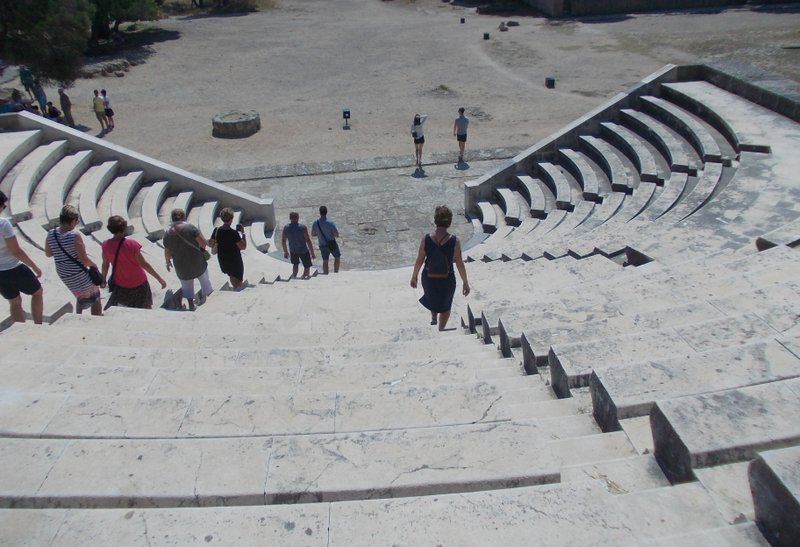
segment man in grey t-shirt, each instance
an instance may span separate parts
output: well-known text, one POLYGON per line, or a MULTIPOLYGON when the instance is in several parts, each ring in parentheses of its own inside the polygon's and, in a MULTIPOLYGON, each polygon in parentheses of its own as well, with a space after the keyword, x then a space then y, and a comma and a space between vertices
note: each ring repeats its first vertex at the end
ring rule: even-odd
POLYGON ((464 155, 465 145, 467 138, 467 130, 469 123, 469 119, 464 116, 465 109, 462 107, 458 109, 459 117, 455 119, 453 130, 453 135, 456 136, 459 148, 459 155, 458 162, 462 164, 464 155))
POLYGON ((323 273, 327 275, 329 272, 329 255, 334 255, 334 273, 339 273, 341 252, 337 240, 339 233, 335 223, 327 219, 327 207, 323 205, 319 209, 320 217, 312 225, 312 236, 318 237, 318 242, 323 264, 323 273))

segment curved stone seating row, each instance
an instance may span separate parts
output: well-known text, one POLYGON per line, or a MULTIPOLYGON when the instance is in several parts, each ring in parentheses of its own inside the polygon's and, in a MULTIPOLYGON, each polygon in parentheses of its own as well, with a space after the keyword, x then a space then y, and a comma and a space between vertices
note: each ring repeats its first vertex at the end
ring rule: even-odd
POLYGON ((164 235, 164 228, 159 217, 160 204, 166 199, 166 194, 168 185, 168 181, 158 181, 149 186, 142 205, 142 220, 143 228, 148 238, 154 241, 160 240, 164 235))
POLYGON ((687 142, 691 143, 702 162, 730 162, 730 158, 723 158, 719 143, 705 126, 686 111, 674 104, 658 97, 644 96, 640 99, 643 110, 679 132, 687 142))
MULTIPOLYGON (((42 137, 41 131, 20 131, 18 132, 0 132, 0 180, 2 180, 11 169, 15 165, 23 158, 37 147, 41 141, 42 137)), ((4 191, 9 190, 4 187, 4 191)))
POLYGON ((695 185, 688 192, 684 192, 681 196, 680 202, 662 215, 657 218, 662 221, 670 221, 677 222, 689 216, 700 208, 710 199, 720 182, 723 174, 723 167, 721 163, 707 162, 702 170, 699 174, 695 185))
POLYGON ((573 177, 581 183, 583 199, 592 201, 601 202, 602 200, 599 181, 596 173, 587 160, 582 154, 571 149, 561 148, 558 153, 565 159, 564 167, 569 169, 573 177))
POLYGON ((70 189, 89 166, 91 159, 92 151, 79 151, 60 160, 44 177, 40 183, 34 196, 42 194, 44 199, 43 210, 49 227, 57 226, 60 213, 70 189))
POLYGON ((514 191, 509 188, 498 188, 496 191, 505 214, 505 221, 507 225, 515 226, 520 224, 522 216, 522 211, 520 207, 520 203, 514 191))
POLYGON ((542 177, 545 182, 550 188, 555 198, 556 208, 571 211, 575 205, 572 194, 572 187, 569 180, 565 176, 563 172, 554 164, 547 162, 539 162, 537 166, 542 177))
POLYGON ((652 143, 666 160, 670 171, 686 172, 693 174, 696 170, 696 162, 690 159, 689 155, 678 136, 660 122, 644 113, 633 109, 621 109, 620 113, 624 123, 647 138, 648 142, 652 143))
POLYGON ((549 210, 547 206, 547 199, 544 190, 544 183, 527 175, 517 175, 516 178, 521 184, 525 192, 528 196, 530 213, 534 218, 544 218, 549 210))
MULTIPOLYGON (((641 181, 659 183, 663 182, 663 177, 660 172, 655 156, 645 143, 646 139, 639 136, 630 129, 612 122, 602 122, 600 126, 602 135, 618 149, 624 153, 637 170, 641 181)), ((605 155, 613 152, 606 150, 605 155)))
POLYGON ((655 220, 669 211, 676 205, 683 194, 688 182, 688 173, 673 172, 664 182, 663 190, 660 192, 651 205, 638 216, 641 220, 655 220))
POLYGON ((717 129, 733 145, 735 152, 747 151, 763 153, 770 153, 768 128, 771 124, 766 120, 750 117, 750 119, 740 118, 734 120, 724 114, 736 110, 743 110, 757 116, 753 103, 744 98, 720 88, 709 82, 704 81, 667 82, 661 85, 663 97, 694 113, 717 129))
POLYGON ((484 231, 490 233, 492 233, 497 230, 498 224, 498 218, 494 207, 490 202, 484 201, 478 202, 479 213, 484 231))
POLYGON ((611 185, 612 191, 630 193, 634 187, 634 183, 627 168, 621 160, 619 155, 609 143, 602 139, 594 136, 586 135, 579 136, 579 142, 583 150, 600 166, 611 185))
POLYGON ((31 197, 36 186, 42 178, 67 152, 67 142, 62 140, 44 144, 39 146, 23 158, 5 177, 12 179, 8 199, 8 207, 11 218, 15 222, 27 220, 32 217, 30 202, 31 197))

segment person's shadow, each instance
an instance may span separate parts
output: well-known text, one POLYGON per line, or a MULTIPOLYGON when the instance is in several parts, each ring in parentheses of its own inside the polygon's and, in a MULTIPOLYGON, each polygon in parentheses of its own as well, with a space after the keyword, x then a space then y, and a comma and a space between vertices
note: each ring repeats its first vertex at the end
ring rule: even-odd
POLYGON ((468 163, 463 160, 458 160, 456 164, 455 165, 455 169, 460 170, 467 170, 471 167, 468 163))
POLYGON ((415 170, 411 176, 415 178, 425 178, 428 176, 427 175, 424 170, 421 166, 418 166, 415 170))

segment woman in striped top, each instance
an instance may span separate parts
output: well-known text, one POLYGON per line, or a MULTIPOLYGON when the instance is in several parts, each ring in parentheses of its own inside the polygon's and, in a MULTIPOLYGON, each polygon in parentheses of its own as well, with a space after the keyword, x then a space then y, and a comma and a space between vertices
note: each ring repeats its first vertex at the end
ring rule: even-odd
POLYGON ((102 302, 99 288, 93 284, 85 268, 97 266, 87 255, 85 245, 81 236, 75 229, 79 218, 79 214, 76 208, 70 205, 66 205, 62 208, 59 218, 59 227, 50 230, 47 237, 45 251, 46 256, 55 258, 56 272, 67 287, 76 296, 76 313, 80 314, 85 309, 91 308, 92 315, 102 315, 102 302), (76 263, 71 257, 77 260, 80 264, 76 263))

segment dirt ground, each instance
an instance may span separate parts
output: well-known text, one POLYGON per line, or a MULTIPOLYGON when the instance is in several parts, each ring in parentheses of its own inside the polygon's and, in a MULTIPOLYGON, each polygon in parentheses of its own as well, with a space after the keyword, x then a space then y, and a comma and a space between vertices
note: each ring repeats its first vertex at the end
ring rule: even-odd
MULTIPOLYGON (((96 132, 100 129, 90 109, 92 89, 107 88, 116 112, 116 128, 106 139, 175 165, 207 175, 242 167, 414 154, 408 130, 415 112, 428 114, 425 152, 453 150, 452 124, 458 107, 463 105, 472 121, 468 143, 471 148, 532 144, 668 63, 724 62, 754 65, 800 81, 800 5, 749 7, 706 12, 648 14, 597 19, 555 20, 526 16, 482 16, 466 3, 446 3, 439 0, 277 0, 275 9, 239 16, 178 16, 140 25, 153 40, 144 50, 126 54, 144 61, 120 78, 112 76, 80 80, 70 90, 76 120, 96 132), (232 110, 260 112, 262 131, 246 139, 226 140, 211 137, 213 115, 232 110), (351 131, 342 131, 343 108, 351 109, 351 131), (498 23, 512 19, 520 25, 500 33, 498 23), (544 88, 545 76, 556 77, 556 89, 544 88)), ((46 90, 55 99, 55 89, 46 90)))

